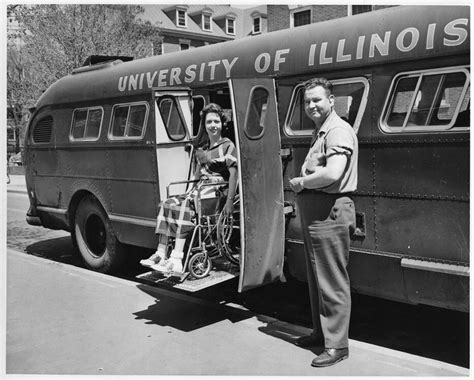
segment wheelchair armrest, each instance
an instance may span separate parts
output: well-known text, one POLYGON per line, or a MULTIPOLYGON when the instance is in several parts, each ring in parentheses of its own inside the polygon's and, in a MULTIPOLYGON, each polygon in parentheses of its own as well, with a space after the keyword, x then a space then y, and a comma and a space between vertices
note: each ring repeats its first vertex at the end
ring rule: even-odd
POLYGON ((176 185, 185 184, 196 183, 200 181, 198 180, 187 180, 185 181, 181 181, 171 182, 167 185, 166 190, 167 194, 167 198, 171 197, 170 196, 170 194, 169 190, 171 186, 176 185))

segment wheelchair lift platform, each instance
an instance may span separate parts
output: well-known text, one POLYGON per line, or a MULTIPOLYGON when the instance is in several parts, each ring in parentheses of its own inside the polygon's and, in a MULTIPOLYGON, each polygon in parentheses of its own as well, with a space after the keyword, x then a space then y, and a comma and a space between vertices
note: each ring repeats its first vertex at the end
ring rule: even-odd
POLYGON ((171 274, 171 275, 156 271, 150 271, 136 276, 136 278, 153 285, 161 285, 190 292, 196 292, 212 286, 222 282, 224 282, 239 276, 239 267, 215 258, 212 263, 213 266, 208 276, 199 279, 193 278, 187 271, 183 274, 171 274))

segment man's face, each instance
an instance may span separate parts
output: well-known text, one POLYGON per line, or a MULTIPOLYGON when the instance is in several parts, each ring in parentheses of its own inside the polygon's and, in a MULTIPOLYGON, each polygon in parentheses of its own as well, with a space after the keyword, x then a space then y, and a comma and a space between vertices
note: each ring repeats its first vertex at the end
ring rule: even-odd
POLYGON ((320 125, 324 122, 331 112, 334 105, 334 95, 328 95, 324 87, 320 86, 316 86, 305 91, 304 100, 305 111, 308 116, 316 123, 320 125))

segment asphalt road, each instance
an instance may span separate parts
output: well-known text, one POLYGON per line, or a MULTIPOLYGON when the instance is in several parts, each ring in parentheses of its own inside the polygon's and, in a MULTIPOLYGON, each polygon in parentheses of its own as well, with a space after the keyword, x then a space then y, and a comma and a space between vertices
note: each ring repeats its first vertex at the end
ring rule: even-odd
MULTIPOLYGON (((353 302, 350 332, 351 339, 448 363, 467 368, 469 367, 469 314, 420 305, 408 305, 361 295, 353 294, 353 302)), ((303 282, 291 281, 285 284, 277 283, 240 294, 236 292, 237 286, 236 280, 231 280, 193 295, 199 299, 216 304, 234 304, 249 310, 253 313, 266 315, 282 321, 306 328, 310 327, 310 310, 307 287, 303 282)), ((74 254, 69 234, 63 231, 53 231, 27 225, 24 219, 28 204, 26 194, 8 193, 8 208, 7 241, 8 246, 16 250, 54 261, 72 265, 80 268, 82 264, 74 254)), ((136 281, 135 276, 144 271, 138 264, 130 263, 129 268, 122 278, 136 281)), ((147 252, 138 251, 138 255, 146 256, 147 252)), ((178 295, 181 291, 173 290, 178 295)))

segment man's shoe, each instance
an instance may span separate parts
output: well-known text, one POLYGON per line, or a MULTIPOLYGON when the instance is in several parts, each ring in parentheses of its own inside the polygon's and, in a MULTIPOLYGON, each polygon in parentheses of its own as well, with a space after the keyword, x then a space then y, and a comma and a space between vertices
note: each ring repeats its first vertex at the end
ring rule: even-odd
POLYGON ((304 336, 297 339, 296 338, 295 344, 300 347, 305 348, 320 346, 324 346, 324 339, 317 337, 313 335, 307 335, 309 336, 304 336))
POLYGON ((311 365, 314 367, 325 367, 333 365, 349 357, 349 352, 348 348, 334 349, 336 348, 326 348, 323 352, 312 361, 311 365))

